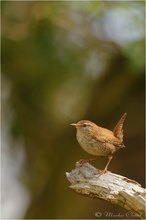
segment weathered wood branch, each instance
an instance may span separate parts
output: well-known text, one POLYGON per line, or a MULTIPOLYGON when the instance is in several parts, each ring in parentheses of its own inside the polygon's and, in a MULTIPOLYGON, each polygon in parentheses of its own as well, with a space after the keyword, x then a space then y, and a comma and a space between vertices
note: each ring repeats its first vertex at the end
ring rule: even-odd
POLYGON ((77 161, 75 169, 70 172, 71 173, 66 173, 67 178, 71 184, 70 187, 72 189, 76 192, 82 195, 85 195, 92 198, 98 198, 103 199, 112 203, 115 204, 119 205, 124 208, 133 212, 138 216, 143 219, 145 219, 145 215, 146 193, 146 189, 142 188, 140 184, 135 181, 123 176, 109 172, 106 173, 101 175, 102 174, 97 174, 97 169, 88 163, 85 163, 82 165, 78 162, 77 161))

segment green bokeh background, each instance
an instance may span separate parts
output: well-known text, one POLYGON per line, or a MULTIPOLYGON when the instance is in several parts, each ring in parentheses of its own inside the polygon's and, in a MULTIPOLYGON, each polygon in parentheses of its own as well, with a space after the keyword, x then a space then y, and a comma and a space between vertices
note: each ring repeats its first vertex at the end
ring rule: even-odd
MULTIPOLYGON (((66 218, 81 218, 86 219, 95 218, 95 212, 99 211, 126 212, 121 208, 100 200, 94 200, 77 195, 68 188, 69 184, 64 173, 74 168, 75 162, 82 158, 91 158, 88 154, 82 151, 75 138, 75 131, 69 124, 82 119, 90 120, 111 130, 124 112, 128 113, 124 126, 124 141, 126 148, 118 152, 108 168, 114 172, 135 180, 144 186, 144 59, 144 2, 140 1, 126 2, 98 1, 68 2, 14 1, 2 1, 2 94, 9 90, 7 100, 2 101, 2 125, 7 124, 9 136, 9 147, 12 152, 11 158, 19 149, 19 141, 23 147, 25 160, 20 176, 20 181, 30 194, 30 201, 23 218, 33 219, 66 218), (107 28, 112 31, 112 21, 107 22, 108 18, 113 11, 120 14, 116 21, 121 25, 120 21, 121 11, 130 15, 127 19, 127 26, 123 29, 117 38, 112 38, 117 32, 108 34, 107 28), (119 36, 127 32, 127 27, 131 31, 131 40, 122 42, 119 36), (138 38, 132 39, 133 29, 141 34, 138 38), (7 103, 7 110, 3 103, 7 103)), ((100 159, 92 163, 99 168, 103 168, 106 163, 106 158, 100 159)))

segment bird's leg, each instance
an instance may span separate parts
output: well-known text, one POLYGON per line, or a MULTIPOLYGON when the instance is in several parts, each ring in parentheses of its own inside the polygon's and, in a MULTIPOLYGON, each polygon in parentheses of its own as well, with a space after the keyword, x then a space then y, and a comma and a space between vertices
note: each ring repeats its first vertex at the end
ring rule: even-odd
POLYGON ((97 170, 97 174, 101 174, 99 175, 106 173, 107 171, 107 167, 108 169, 109 164, 113 157, 111 154, 109 157, 108 155, 108 161, 104 169, 105 170, 97 170))
POLYGON ((108 155, 108 161, 103 171, 104 171, 105 174, 107 171, 107 167, 108 169, 109 164, 111 161, 113 157, 111 154, 109 157, 108 155))
POLYGON ((92 158, 88 159, 89 162, 94 160, 98 158, 96 157, 94 158, 92 158))
POLYGON ((77 162, 82 165, 89 162, 87 159, 81 159, 77 162))
POLYGON ((98 158, 92 158, 90 159, 81 159, 80 158, 79 163, 82 165, 86 163, 90 163, 89 162, 94 160, 98 158))

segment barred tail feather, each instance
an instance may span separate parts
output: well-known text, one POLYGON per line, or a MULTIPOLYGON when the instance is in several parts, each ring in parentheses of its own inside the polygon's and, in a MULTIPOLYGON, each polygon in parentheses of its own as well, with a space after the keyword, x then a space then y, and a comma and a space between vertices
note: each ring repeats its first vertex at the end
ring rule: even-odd
MULTIPOLYGON (((113 130, 113 132, 116 138, 117 137, 122 143, 123 141, 123 124, 127 115, 127 113, 124 113, 122 117, 120 119, 116 125, 113 130)), ((125 147, 124 144, 123 147, 125 147)))

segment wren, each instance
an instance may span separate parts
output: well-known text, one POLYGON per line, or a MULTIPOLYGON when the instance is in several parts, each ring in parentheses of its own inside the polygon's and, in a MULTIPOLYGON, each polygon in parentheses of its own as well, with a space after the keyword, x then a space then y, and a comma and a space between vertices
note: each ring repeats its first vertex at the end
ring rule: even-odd
MULTIPOLYGON (((126 147, 123 143, 123 124, 125 120, 127 113, 124 113, 112 131, 108 129, 99 126, 92 122, 88 120, 82 120, 76 123, 72 123, 71 125, 75 126, 77 130, 77 132, 76 136, 79 143, 82 148, 88 153, 95 156, 106 156, 108 157, 108 161, 105 167, 101 172, 103 173, 107 172, 108 167, 110 162, 112 159, 115 152, 120 149, 126 147)), ((88 160, 81 160, 83 163, 94 159, 90 159, 88 160)))

